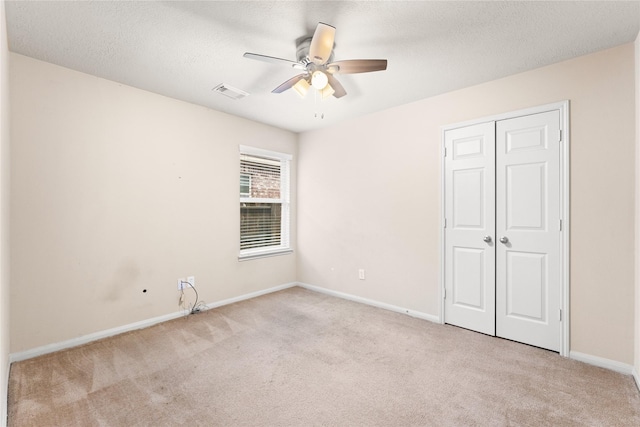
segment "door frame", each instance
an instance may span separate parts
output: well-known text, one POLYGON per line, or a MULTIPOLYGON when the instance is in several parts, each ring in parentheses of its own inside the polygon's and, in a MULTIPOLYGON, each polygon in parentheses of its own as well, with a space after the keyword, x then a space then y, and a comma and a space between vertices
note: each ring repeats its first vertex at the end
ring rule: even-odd
POLYGON ((441 126, 441 136, 440 153, 441 159, 440 182, 440 253, 439 296, 440 304, 439 323, 444 324, 445 302, 444 298, 445 292, 445 204, 445 132, 458 128, 488 122, 492 122, 551 111, 559 110, 561 135, 560 148, 560 218, 562 222, 562 227, 560 239, 561 297, 560 305, 562 312, 560 339, 560 356, 569 357, 570 347, 570 197, 570 152, 569 99, 558 102, 476 119, 468 121, 441 126))

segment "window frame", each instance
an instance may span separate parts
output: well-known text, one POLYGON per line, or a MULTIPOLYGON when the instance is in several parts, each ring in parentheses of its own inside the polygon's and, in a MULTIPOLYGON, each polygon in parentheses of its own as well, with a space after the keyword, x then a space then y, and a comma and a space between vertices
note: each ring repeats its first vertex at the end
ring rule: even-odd
MULTIPOLYGON (((238 261, 241 261, 272 256, 287 254, 293 252, 290 243, 291 228, 290 225, 290 175, 292 154, 283 153, 249 146, 239 145, 239 155, 256 156, 278 161, 280 162, 280 198, 254 198, 243 196, 239 193, 240 210, 243 203, 268 203, 279 204, 281 209, 280 244, 257 248, 239 249, 238 261)), ((238 242, 239 248, 241 241, 241 231, 239 228, 238 242)), ((239 171, 238 176, 239 180, 241 175, 246 175, 239 171)), ((240 168, 240 160, 237 167, 240 168)), ((251 176, 249 181, 251 184, 251 176)))

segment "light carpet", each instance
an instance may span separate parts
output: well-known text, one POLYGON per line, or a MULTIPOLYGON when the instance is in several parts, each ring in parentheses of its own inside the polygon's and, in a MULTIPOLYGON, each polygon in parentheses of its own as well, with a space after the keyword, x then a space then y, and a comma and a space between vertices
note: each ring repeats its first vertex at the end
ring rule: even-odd
POLYGON ((296 287, 67 350, 12 364, 10 375, 9 402, 9 426, 436 426, 640 426, 640 396, 632 377, 564 358, 552 352, 332 297, 296 287))

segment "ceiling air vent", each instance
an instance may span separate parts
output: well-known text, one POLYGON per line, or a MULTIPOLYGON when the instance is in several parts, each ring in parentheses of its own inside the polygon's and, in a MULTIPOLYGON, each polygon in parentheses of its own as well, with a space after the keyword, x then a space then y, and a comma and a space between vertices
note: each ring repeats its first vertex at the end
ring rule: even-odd
POLYGON ((225 96, 235 100, 241 99, 249 95, 249 93, 222 83, 213 88, 212 90, 225 96))

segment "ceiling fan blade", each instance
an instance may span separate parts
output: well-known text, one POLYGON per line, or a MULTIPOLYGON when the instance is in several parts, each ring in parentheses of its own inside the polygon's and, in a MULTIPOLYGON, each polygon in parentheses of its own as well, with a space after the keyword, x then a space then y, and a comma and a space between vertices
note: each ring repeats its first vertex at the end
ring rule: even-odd
POLYGON ((253 53, 245 52, 243 56, 246 58, 251 59, 257 60, 270 63, 287 65, 293 68, 304 70, 306 68, 303 64, 285 59, 279 58, 263 55, 253 53))
POLYGON ((327 74, 329 84, 334 90, 333 97, 338 98, 345 96, 347 94, 344 88, 336 78, 330 74, 327 74))
POLYGON ((317 26, 311 41, 309 49, 309 59, 314 63, 318 65, 323 65, 328 61, 332 52, 335 38, 335 27, 320 22, 317 26))
POLYGON ((289 89, 294 86, 297 82, 306 77, 306 75, 304 74, 299 74, 288 80, 273 90, 272 93, 281 93, 289 89))
POLYGON ((358 60, 347 60, 337 61, 327 65, 327 70, 332 73, 341 74, 350 74, 380 71, 386 70, 387 66, 387 59, 360 59, 358 60))

